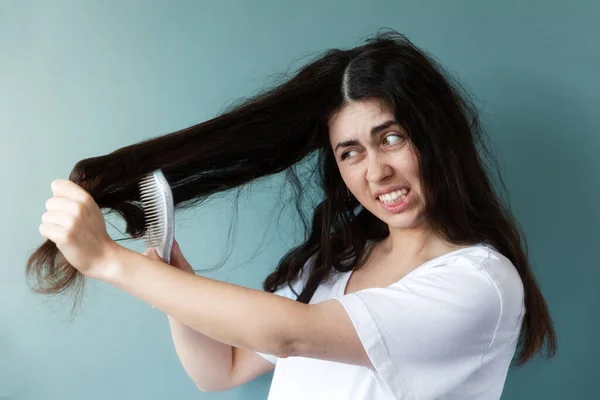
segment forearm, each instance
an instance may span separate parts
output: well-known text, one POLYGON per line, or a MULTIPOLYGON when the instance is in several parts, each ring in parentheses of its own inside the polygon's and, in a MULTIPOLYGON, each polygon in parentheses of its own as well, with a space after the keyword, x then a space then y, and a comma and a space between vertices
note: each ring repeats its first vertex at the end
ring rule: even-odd
POLYGON ((227 387, 232 368, 232 346, 217 341, 206 336, 182 323, 168 314, 168 319, 170 326, 175 349, 181 363, 188 375, 201 390, 208 391, 221 390, 227 387))
POLYGON ((274 294, 190 274, 174 268, 161 261, 155 260, 117 245, 118 249, 110 257, 99 278, 145 301, 197 331, 219 342, 249 350, 286 357, 292 345, 295 333, 301 330, 307 317, 307 305, 274 294))

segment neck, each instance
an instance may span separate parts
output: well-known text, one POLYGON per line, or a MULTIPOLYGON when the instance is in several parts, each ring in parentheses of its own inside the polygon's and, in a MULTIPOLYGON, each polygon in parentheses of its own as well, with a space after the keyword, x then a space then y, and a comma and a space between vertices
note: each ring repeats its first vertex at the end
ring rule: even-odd
POLYGON ((409 260, 417 260, 425 258, 441 246, 446 246, 442 240, 433 234, 430 228, 425 222, 418 226, 410 228, 396 228, 390 227, 390 233, 388 237, 383 240, 382 245, 383 252, 396 259, 409 260))

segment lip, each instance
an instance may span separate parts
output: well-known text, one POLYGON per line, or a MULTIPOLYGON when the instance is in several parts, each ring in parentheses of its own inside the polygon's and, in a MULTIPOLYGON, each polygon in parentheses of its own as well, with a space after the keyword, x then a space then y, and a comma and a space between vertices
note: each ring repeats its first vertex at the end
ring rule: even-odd
POLYGON ((384 194, 396 191, 397 190, 399 190, 403 188, 409 189, 410 192, 410 187, 406 185, 396 185, 398 186, 394 186, 379 190, 377 190, 374 194, 375 199, 380 200, 377 198, 383 194, 384 194))
POLYGON ((387 205, 377 198, 376 199, 377 203, 385 210, 391 213, 399 213, 405 210, 410 205, 412 190, 409 190, 408 195, 407 193, 406 197, 403 202, 397 205, 393 206, 387 205))

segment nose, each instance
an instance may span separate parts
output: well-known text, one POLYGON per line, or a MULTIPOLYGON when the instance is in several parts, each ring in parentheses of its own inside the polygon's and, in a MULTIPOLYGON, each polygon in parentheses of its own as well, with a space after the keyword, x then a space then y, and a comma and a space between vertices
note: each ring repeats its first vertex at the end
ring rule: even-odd
POLYGON ((378 182, 384 179, 392 173, 392 169, 388 162, 386 161, 385 157, 375 155, 368 158, 367 170, 366 177, 367 180, 373 182, 378 182))

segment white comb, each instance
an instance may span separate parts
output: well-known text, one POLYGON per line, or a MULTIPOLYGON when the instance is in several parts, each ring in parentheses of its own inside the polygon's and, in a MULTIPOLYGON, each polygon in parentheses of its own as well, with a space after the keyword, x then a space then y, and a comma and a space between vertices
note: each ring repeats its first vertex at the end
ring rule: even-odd
POLYGON ((156 248, 157 253, 166 263, 170 263, 171 251, 174 238, 174 207, 173 198, 170 186, 162 171, 158 169, 142 178, 139 184, 140 191, 145 220, 146 232, 142 238, 146 248, 156 248))

